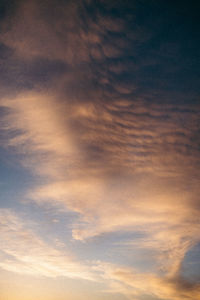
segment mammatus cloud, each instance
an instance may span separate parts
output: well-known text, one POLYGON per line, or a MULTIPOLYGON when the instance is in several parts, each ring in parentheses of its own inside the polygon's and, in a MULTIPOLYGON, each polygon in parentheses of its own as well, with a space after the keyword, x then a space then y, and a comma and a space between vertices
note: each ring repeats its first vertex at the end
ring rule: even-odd
MULTIPOLYGON (((196 161, 194 145, 190 158, 186 162, 185 143, 189 141, 191 132, 195 131, 197 115, 186 108, 183 112, 178 110, 173 114, 173 107, 169 107, 170 115, 163 120, 162 110, 159 106, 153 107, 146 107, 143 102, 139 104, 130 106, 128 110, 118 103, 101 109, 100 105, 87 104, 87 109, 79 104, 71 106, 66 102, 56 102, 54 98, 44 94, 34 92, 23 94, 13 99, 8 99, 3 102, 8 112, 4 120, 4 126, 10 136, 7 144, 17 149, 23 149, 23 157, 25 165, 47 182, 33 189, 28 196, 40 203, 49 202, 62 205, 67 208, 78 213, 83 222, 78 224, 74 223, 72 232, 74 239, 83 240, 103 233, 121 230, 141 232, 145 236, 135 242, 130 240, 126 246, 136 248, 149 249, 155 253, 153 258, 157 269, 156 273, 148 275, 140 273, 136 276, 129 270, 117 272, 112 271, 112 276, 130 288, 138 290, 138 296, 143 289, 145 294, 151 289, 153 295, 165 299, 172 297, 176 299, 184 299, 189 293, 186 289, 183 293, 178 290, 178 285, 182 284, 181 265, 188 250, 199 242, 199 214, 196 208, 198 187, 195 179, 192 183, 193 187, 193 198, 190 192, 183 189, 189 178, 185 171, 191 172, 196 161), (188 123, 182 128, 179 123, 183 115, 187 116, 188 123), (139 281, 151 282, 151 286, 141 288, 139 281), (178 134, 173 136, 171 133, 175 126, 178 134), (163 157, 164 145, 168 150, 163 157), (80 123, 75 127, 71 126, 76 122, 80 123), (162 271, 162 277, 155 274, 162 271), (82 126, 83 130, 81 136, 79 130, 82 126), (17 134, 13 131, 17 129, 17 134), (99 152, 104 154, 99 156, 99 152)), ((195 285, 191 285, 192 293, 199 293, 195 285)), ((135 294, 132 290, 124 294, 135 294)))
POLYGON ((92 2, 78 1, 70 1, 63 3, 48 1, 48 6, 46 3, 42 4, 38 0, 32 1, 27 2, 22 0, 17 7, 14 16, 10 19, 4 21, 2 30, 1 41, 17 51, 18 55, 25 57, 27 59, 32 59, 35 57, 44 57, 51 60, 61 60, 70 64, 74 65, 89 61, 93 58, 100 61, 106 57, 110 58, 120 56, 122 50, 125 46, 123 39, 118 38, 114 41, 109 41, 105 42, 105 38, 109 32, 120 33, 123 29, 123 20, 120 18, 113 18, 101 15, 100 9, 95 12, 95 19, 88 17, 87 9, 93 6, 92 2))
MULTIPOLYGON (((31 188, 24 197, 31 199, 45 208, 45 204, 61 205, 65 209, 78 213, 72 227, 72 238, 77 241, 87 241, 104 234, 120 231, 130 233, 128 241, 119 241, 124 248, 145 249, 150 252, 156 269, 148 272, 102 262, 97 263, 96 271, 102 272, 101 279, 109 282, 111 291, 120 292, 133 299, 139 299, 147 294, 157 298, 178 300, 199 298, 199 286, 183 279, 182 266, 186 253, 200 240, 199 199, 199 103, 180 100, 178 92, 170 93, 166 89, 166 82, 160 78, 153 82, 147 80, 146 70, 151 67, 166 68, 158 61, 165 53, 159 53, 159 59, 138 56, 139 51, 150 38, 152 34, 142 28, 130 31, 122 18, 111 16, 101 13, 102 5, 108 10, 109 5, 102 1, 99 9, 94 9, 91 1, 69 2, 63 6, 49 1, 48 7, 36 1, 27 2, 21 1, 14 17, 4 22, 1 42, 14 51, 12 60, 17 59, 28 65, 37 64, 44 60, 63 64, 65 71, 51 81, 51 86, 44 86, 43 82, 33 81, 30 88, 25 86, 19 91, 18 85, 12 96, 5 95, 0 101, 1 107, 5 113, 1 120, 1 125, 6 137, 3 146, 20 155, 22 164, 40 178, 40 184, 31 188), (133 239, 136 231, 142 235, 138 240, 133 239), (95 11, 93 17, 88 16, 88 9, 95 11), (156 89, 146 86, 156 84, 156 89)), ((4 254, 1 267, 8 270, 41 275, 93 278, 94 263, 90 262, 89 269, 62 252, 49 246, 23 225, 17 217, 7 211, 2 214, 4 226, 1 232, 3 239, 2 250, 4 254), (30 239, 34 241, 35 248, 26 255, 30 239)), ((22 68, 21 76, 24 81, 22 68)))

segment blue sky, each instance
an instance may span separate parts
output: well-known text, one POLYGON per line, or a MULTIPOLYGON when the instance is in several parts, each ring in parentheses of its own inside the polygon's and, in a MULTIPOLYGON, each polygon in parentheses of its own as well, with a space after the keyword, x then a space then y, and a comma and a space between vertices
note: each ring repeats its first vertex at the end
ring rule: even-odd
POLYGON ((56 300, 112 299, 121 300, 195 300, 200 296, 199 267, 200 224, 199 219, 199 116, 200 112, 199 99, 199 6, 197 2, 139 0, 131 1, 91 0, 63 1, 14 0, 0 3, 0 165, 0 287, 2 292, 0 300, 31 300, 35 299, 56 300))

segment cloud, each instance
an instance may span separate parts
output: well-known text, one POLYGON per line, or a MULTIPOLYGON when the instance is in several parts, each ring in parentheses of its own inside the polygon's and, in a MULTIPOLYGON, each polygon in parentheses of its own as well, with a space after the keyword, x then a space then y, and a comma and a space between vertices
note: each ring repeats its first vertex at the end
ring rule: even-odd
POLYGON ((50 95, 41 93, 26 93, 21 95, 20 95, 13 99, 2 99, 1 102, 3 107, 7 109, 8 113, 4 120, 3 128, 8 134, 9 146, 20 150, 21 153, 25 154, 23 157, 25 164, 28 163, 32 169, 38 168, 38 172, 45 173, 49 176, 54 172, 58 174, 57 169, 62 163, 74 150, 73 141, 65 125, 59 117, 59 113, 55 112, 62 110, 62 103, 55 103, 55 100, 50 95), (39 167, 36 161, 40 161, 41 165, 39 167), (48 168, 50 160, 51 162, 51 169, 48 168))
POLYGON ((157 272, 161 271, 170 279, 180 273, 185 254, 199 241, 199 213, 196 209, 198 186, 196 179, 190 180, 192 185, 192 192, 186 189, 188 178, 191 174, 195 174, 194 167, 197 161, 198 150, 191 136, 197 128, 198 113, 187 106, 180 108, 171 105, 163 107, 157 104, 149 105, 143 101, 134 103, 118 100, 103 106, 98 103, 75 103, 59 100, 55 94, 51 95, 39 92, 30 92, 11 99, 4 99, 3 104, 9 113, 4 117, 4 126, 9 134, 8 145, 20 150, 26 166, 36 174, 40 175, 42 180, 40 186, 35 186, 26 196, 40 204, 50 203, 62 206, 77 213, 81 222, 74 222, 72 229, 73 238, 77 240, 84 240, 105 233, 122 230, 140 232, 144 234, 144 238, 139 240, 136 244, 130 240, 127 247, 146 249, 152 250, 157 272), (185 121, 184 128, 182 124, 183 117, 185 121))
MULTIPOLYGON (((53 65, 64 66, 60 75, 52 77, 49 85, 35 79, 24 81, 27 73, 23 73, 21 80, 27 84, 12 96, 6 95, 0 100, 1 108, 5 111, 1 124, 6 137, 2 146, 18 154, 23 165, 39 178, 40 183, 30 189, 24 197, 34 201, 45 208, 46 202, 74 212, 78 215, 72 227, 73 239, 85 241, 106 233, 117 231, 133 233, 133 238, 121 243, 122 247, 133 249, 145 249, 150 252, 155 265, 155 273, 143 273, 139 270, 108 266, 104 267, 104 276, 110 279, 116 290, 118 285, 124 294, 136 299, 150 290, 152 295, 165 299, 170 298, 176 300, 199 297, 199 287, 183 280, 181 267, 186 254, 199 240, 199 104, 193 100, 194 94, 181 93, 179 85, 184 86, 180 66, 172 61, 180 51, 174 53, 170 46, 166 54, 161 44, 156 51, 148 48, 140 54, 142 48, 157 32, 151 33, 142 27, 138 28, 130 17, 122 18, 111 12, 115 3, 107 4, 103 0, 96 6, 90 1, 69 1, 61 5, 49 0, 48 5, 33 1, 26 2, 22 1, 17 8, 13 17, 3 22, 4 29, 1 39, 7 49, 12 49, 12 61, 17 59, 32 70, 40 62, 45 60, 53 65), (135 241, 134 232, 142 233, 143 237, 135 241), (173 77, 180 78, 174 90, 173 77), (172 81, 165 78, 173 73, 172 81), (93 15, 89 17, 88 10, 93 11, 93 15)), ((7 225, 8 247, 3 246, 3 251, 12 257, 12 264, 4 258, 1 267, 15 271, 20 270, 26 273, 34 273, 52 276, 90 277, 77 262, 72 261, 58 250, 49 247, 16 219, 15 226, 19 226, 16 237, 16 243, 12 246, 10 241, 16 230, 7 225), (33 239, 36 246, 26 259, 26 250, 29 246, 27 240, 33 239), (45 252, 48 254, 43 262, 39 254, 45 252), (67 261, 72 269, 67 272, 67 261)), ((14 217, 8 214, 6 224, 14 222, 14 217)), ((2 231, 3 238, 6 239, 4 231, 2 231)))
POLYGON ((43 4, 37 1, 21 1, 16 7, 14 15, 10 19, 10 14, 3 22, 3 31, 1 39, 6 45, 16 50, 19 55, 27 59, 32 59, 37 56, 55 60, 59 60, 67 62, 73 65, 78 63, 87 62, 91 59, 91 55, 96 58, 104 59, 104 55, 110 57, 117 57, 120 53, 120 48, 119 44, 113 44, 105 40, 109 33, 120 33, 123 29, 123 20, 104 16, 97 9, 93 18, 86 18, 88 14, 87 9, 94 6, 92 2, 85 3, 81 1, 74 2, 72 1, 56 3, 49 1, 43 4))
MULTIPOLYGON (((184 299, 194 299, 199 297, 200 290, 199 285, 195 284, 189 284, 183 280, 178 282, 171 280, 167 280, 157 277, 153 275, 147 276, 142 275, 135 278, 135 274, 126 273, 120 272, 115 274, 116 278, 120 279, 129 285, 133 287, 133 293, 130 292, 130 296, 134 295, 137 288, 141 291, 137 294, 139 299, 143 291, 147 295, 155 296, 161 299, 173 299, 177 300, 184 299), (144 289, 144 285, 140 284, 143 282, 147 282, 149 283, 144 289)), ((137 295, 136 298, 137 300, 137 295)))
POLYGON ((1 254, 0 252, 1 260, 0 267, 5 270, 21 274, 27 274, 35 276, 57 277, 60 276, 72 278, 79 278, 91 280, 93 279, 87 267, 78 261, 73 255, 49 245, 36 234, 31 229, 27 228, 27 223, 20 219, 15 213, 8 209, 0 209, 0 226, 1 248, 1 254))
POLYGON ((175 300, 188 299, 197 299, 200 294, 200 288, 199 284, 190 283, 180 277, 168 278, 156 275, 152 273, 138 273, 138 271, 130 268, 118 266, 104 263, 97 265, 97 269, 101 270, 103 276, 110 284, 110 289, 109 291, 114 293, 118 292, 126 295, 130 299, 136 300, 145 299, 156 299, 171 299, 175 300))

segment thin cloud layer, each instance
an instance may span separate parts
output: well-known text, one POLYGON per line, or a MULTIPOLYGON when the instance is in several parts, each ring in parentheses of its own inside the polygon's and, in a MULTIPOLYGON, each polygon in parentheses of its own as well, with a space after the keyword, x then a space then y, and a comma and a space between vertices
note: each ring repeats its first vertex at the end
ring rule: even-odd
MULTIPOLYGON (((74 223, 72 231, 73 239, 84 240, 103 233, 121 230, 142 232, 145 236, 136 242, 129 241, 128 247, 148 249, 155 253, 154 259, 157 270, 163 272, 163 280, 156 275, 154 290, 164 280, 163 289, 166 290, 166 281, 178 280, 185 254, 199 241, 199 214, 196 210, 198 185, 195 179, 193 183, 193 200, 189 191, 183 190, 189 175, 185 173, 186 168, 190 173, 196 161, 195 156, 191 157, 190 166, 188 166, 188 157, 185 165, 179 163, 187 159, 183 149, 177 150, 181 143, 169 133, 177 119, 177 111, 165 125, 166 139, 171 136, 169 144, 165 142, 166 147, 172 152, 163 159, 161 135, 163 137, 162 126, 163 120, 158 109, 154 114, 159 116, 154 120, 152 109, 147 118, 152 118, 152 129, 148 128, 148 136, 142 136, 141 121, 143 129, 146 121, 146 115, 144 105, 142 111, 134 114, 131 110, 126 114, 133 114, 127 126, 123 119, 123 107, 102 112, 92 106, 91 110, 84 110, 84 106, 73 107, 69 118, 65 117, 68 105, 63 103, 62 109, 57 108, 57 114, 52 113, 51 107, 54 107, 49 97, 39 94, 28 95, 4 101, 4 106, 11 111, 5 119, 5 127, 11 134, 14 129, 18 132, 10 138, 9 145, 18 149, 23 149, 23 158, 27 166, 50 183, 34 188, 28 195, 38 203, 59 203, 68 209, 77 212, 83 222, 74 223), (131 147, 144 148, 138 158, 137 154, 130 155, 129 165, 126 160, 131 147), (84 131, 79 139, 79 130, 75 127, 72 134, 70 127, 74 120, 80 122, 84 131), (120 140, 118 126, 119 122, 126 128, 123 132, 124 141, 120 140), (97 141, 100 141, 101 149, 105 157, 95 157, 98 145, 97 141), (150 154, 145 146, 146 140, 152 150, 150 154), (91 156, 85 155, 87 147, 91 156), (165 159, 168 164, 167 169, 164 163, 165 159), (137 123, 137 129, 132 125, 137 123), (109 145, 109 138, 113 140, 109 145), (117 117, 114 115, 117 109, 117 117), (107 125, 112 123, 112 127, 107 125)), ((190 118, 192 119, 192 130, 196 124, 196 114, 187 111, 182 114, 190 114, 188 120, 189 124, 182 134, 180 139, 189 140, 190 118)), ((152 293, 164 299, 170 295, 177 295, 177 299, 181 299, 174 283, 172 289, 170 284, 169 292, 152 293)))
MULTIPOLYGON (((198 90, 194 59, 187 54, 185 39, 190 43, 191 37, 175 18, 171 3, 168 9, 174 21, 174 27, 180 30, 178 37, 168 23, 168 18, 164 12, 161 21, 159 5, 152 2, 146 6, 151 8, 157 18, 153 21, 146 11, 144 20, 143 6, 136 1, 129 4, 125 1, 99 1, 56 2, 22 1, 2 21, 2 33, 0 39, 7 56, 8 71, 4 64, 6 79, 0 79, 0 83, 4 88, 0 102, 1 108, 2 148, 8 149, 39 181, 24 193, 24 200, 33 201, 42 210, 62 208, 62 212, 76 213, 71 225, 67 223, 72 235, 72 244, 95 243, 95 239, 119 232, 130 237, 110 243, 110 247, 120 245, 121 249, 146 250, 155 267, 143 271, 142 267, 122 266, 117 262, 113 264, 101 258, 95 265, 89 256, 87 268, 61 251, 49 246, 19 221, 17 217, 7 212, 1 214, 5 228, 1 232, 3 240, 2 250, 4 254, 1 267, 7 270, 35 275, 76 277, 92 279, 99 271, 98 280, 108 281, 108 291, 124 294, 131 299, 141 300, 150 297, 157 299, 194 299, 199 297, 199 285, 185 278, 182 267, 187 253, 200 242, 199 201, 199 125, 200 109, 197 96, 198 90), (29 242, 32 238, 35 247, 29 251, 29 242), (170 37, 161 39, 167 29, 170 37), (10 80, 13 86, 9 91, 10 80)), ((191 25, 188 18, 188 31, 191 25)))
POLYGON ((0 267, 8 271, 24 274, 29 274, 34 276, 38 276, 56 277, 61 276, 73 278, 81 278, 91 280, 92 278, 86 267, 82 265, 75 259, 73 255, 66 254, 65 252, 50 246, 37 236, 32 230, 28 229, 26 224, 15 214, 7 209, 1 209, 0 213, 1 219, 0 231, 1 239, 1 260, 0 267))
POLYGON ((158 277, 154 274, 150 273, 138 273, 137 270, 133 270, 129 268, 122 268, 122 267, 105 264, 98 267, 100 269, 104 271, 104 275, 103 275, 106 279, 111 281, 110 286, 112 292, 116 292, 117 289, 119 293, 125 294, 129 299, 149 299, 149 297, 153 299, 167 299, 172 299, 176 300, 185 299, 197 299, 200 294, 200 284, 190 283, 181 278, 172 278, 174 279, 158 277))

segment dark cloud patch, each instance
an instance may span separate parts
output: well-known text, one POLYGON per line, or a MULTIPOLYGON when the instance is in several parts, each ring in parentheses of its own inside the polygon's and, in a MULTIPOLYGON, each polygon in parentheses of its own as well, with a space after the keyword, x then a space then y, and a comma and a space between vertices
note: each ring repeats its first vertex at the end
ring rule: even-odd
POLYGON ((1 70, 0 77, 0 84, 2 89, 6 94, 6 92, 10 93, 22 90, 26 90, 42 87, 46 87, 53 81, 59 80, 59 78, 70 71, 70 66, 63 62, 58 60, 50 60, 43 58, 38 57, 28 62, 22 58, 18 57, 13 49, 1 44, 0 47, 0 66, 1 70))
POLYGON ((192 35, 191 16, 195 7, 191 6, 186 14, 187 3, 181 9, 178 2, 166 4, 161 2, 150 1, 147 3, 143 1, 98 1, 61 1, 27 2, 23 1, 18 4, 13 17, 7 16, 9 27, 4 24, 4 29, 0 51, 2 55, 2 72, 0 78, 2 87, 6 90, 27 90, 48 89, 63 103, 69 117, 68 123, 78 144, 86 157, 85 162, 89 164, 88 157, 93 168, 95 163, 113 167, 137 169, 138 165, 142 167, 147 163, 149 168, 156 168, 162 164, 173 167, 175 161, 180 163, 187 156, 192 160, 185 164, 194 166, 197 162, 199 142, 198 135, 199 128, 197 124, 199 109, 198 103, 199 83, 197 58, 199 54, 197 37, 192 35), (168 157, 167 153, 171 153, 171 158, 168 157))
POLYGON ((46 81, 47 73, 52 74, 54 70, 56 78, 58 69, 62 70, 66 68, 58 61, 63 61, 71 66, 71 78, 66 75, 67 81, 63 81, 63 89, 69 93, 72 98, 82 98, 85 92, 87 98, 94 98, 92 90, 98 91, 103 99, 107 93, 111 94, 109 101, 114 97, 124 96, 130 99, 151 97, 154 93, 154 102, 160 98, 165 102, 182 101, 183 95, 189 91, 190 97, 187 101, 195 101, 199 92, 199 68, 198 64, 199 58, 199 45, 197 37, 192 35, 191 17, 196 7, 191 6, 186 15, 187 3, 180 7, 178 2, 168 4, 151 1, 147 3, 143 1, 117 1, 107 3, 107 1, 79 1, 75 3, 71 1, 45 1, 41 4, 37 1, 32 1, 28 4, 19 3, 15 20, 4 34, 6 43, 17 50, 25 53, 27 57, 37 56, 41 57, 35 67, 36 77, 27 76, 27 72, 21 72, 21 77, 25 77, 31 86, 40 79, 46 81), (54 61, 49 71, 42 61, 42 57, 54 61), (177 95, 178 90, 182 95, 177 95), (126 96, 131 93, 131 97, 126 96))
POLYGON ((11 17, 12 17, 15 12, 15 11, 17 7, 21 1, 22 0, 17 1, 15 0, 5 1, 7 0, 2 0, 0 3, 0 23, 4 18, 11 17))
POLYGON ((146 230, 147 240, 143 240, 143 246, 157 253, 167 275, 163 280, 156 276, 130 272, 126 270, 115 274, 118 279, 140 290, 140 283, 152 279, 153 293, 166 297, 165 288, 169 289, 169 299, 173 294, 175 300, 180 299, 183 290, 183 299, 192 299, 188 294, 197 295, 199 287, 177 275, 185 254, 191 246, 198 241, 199 215, 199 116, 200 112, 199 101, 199 45, 197 31, 196 5, 177 1, 63 1, 16 1, 12 9, 4 4, 2 16, 2 29, 0 49, 1 63, 0 83, 1 87, 3 125, 6 133, 3 138, 8 140, 7 145, 21 152, 26 165, 46 182, 32 191, 31 198, 39 202, 46 201, 62 202, 69 209, 82 215, 84 222, 73 227, 73 238, 82 240, 106 232, 132 227, 136 230, 146 230), (161 286, 162 293, 158 294, 158 286, 161 286), (13 93, 17 97, 9 97, 13 93))

